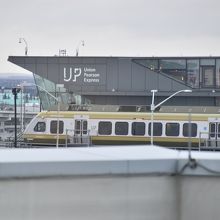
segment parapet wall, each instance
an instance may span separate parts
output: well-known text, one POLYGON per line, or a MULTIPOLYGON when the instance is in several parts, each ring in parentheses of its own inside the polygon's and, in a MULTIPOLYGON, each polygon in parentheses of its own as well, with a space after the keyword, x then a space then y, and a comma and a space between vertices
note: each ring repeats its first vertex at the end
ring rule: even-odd
POLYGON ((0 213, 1 219, 8 220, 14 219, 19 220, 46 220, 51 219, 55 220, 66 219, 95 220, 156 220, 186 220, 193 219, 206 220, 219 219, 220 183, 219 185, 220 156, 219 152, 192 152, 191 156, 194 160, 188 162, 188 153, 151 146, 115 147, 105 147, 49 149, 0 149, 0 213))
POLYGON ((157 176, 152 175, 124 176, 117 176, 107 175, 105 176, 95 176, 59 178, 39 178, 9 179, 0 181, 0 207, 1 219, 7 220, 11 219, 22 220, 46 220, 51 219, 55 220, 66 219, 95 220, 115 220, 130 219, 141 220, 145 219, 170 220, 183 220, 196 219, 203 220, 219 218, 219 212, 220 186, 218 177, 182 176, 165 176, 161 175, 157 176))

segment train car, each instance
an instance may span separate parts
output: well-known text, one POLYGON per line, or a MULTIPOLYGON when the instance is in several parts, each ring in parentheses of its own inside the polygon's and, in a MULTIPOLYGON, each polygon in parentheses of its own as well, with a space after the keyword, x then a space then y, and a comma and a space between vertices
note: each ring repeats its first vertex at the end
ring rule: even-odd
MULTIPOLYGON (((55 144, 59 132, 59 144, 75 144, 89 141, 90 144, 94 145, 105 144, 109 145, 120 144, 145 144, 150 143, 151 133, 151 112, 99 112, 77 111, 61 111, 63 112, 50 111, 46 112, 40 112, 30 123, 24 131, 23 136, 25 143, 46 144, 55 144)), ((154 113, 153 128, 153 136, 154 144, 170 146, 186 146, 190 142, 194 146, 198 146, 206 141, 211 141, 213 146, 217 146, 220 139, 220 114, 200 114, 178 113, 158 113, 154 113)))

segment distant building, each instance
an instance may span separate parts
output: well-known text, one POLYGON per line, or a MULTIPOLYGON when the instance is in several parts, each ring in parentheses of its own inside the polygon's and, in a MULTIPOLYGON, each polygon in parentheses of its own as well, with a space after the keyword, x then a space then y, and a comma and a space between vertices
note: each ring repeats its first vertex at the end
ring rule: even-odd
MULTIPOLYGON (((13 109, 9 109, 9 110, 0 111, 0 115, 1 119, 0 124, 0 141, 11 141, 14 139, 15 123, 14 113, 13 109)), ((36 114, 39 112, 37 111, 33 111, 33 108, 32 111, 26 111, 22 113, 21 113, 19 108, 18 107, 17 120, 17 129, 18 139, 20 138, 21 130, 25 128, 36 114), (22 116, 23 113, 23 120, 21 120, 22 116), (22 123, 23 121, 23 125, 22 127, 22 123)), ((36 108, 35 110, 37 110, 36 108)))
MULTIPOLYGON (((11 140, 14 138, 15 125, 14 110, 14 97, 12 93, 12 88, 2 88, 0 91, 0 119, 1 117, 0 124, 0 141, 4 141, 11 140)), ((40 110, 40 102, 39 97, 31 95, 33 94, 31 93, 26 93, 28 91, 23 91, 24 93, 18 93, 17 100, 17 126, 18 134, 20 134, 21 130, 23 130, 30 121, 40 110)), ((36 90, 34 93, 36 94, 36 90)))

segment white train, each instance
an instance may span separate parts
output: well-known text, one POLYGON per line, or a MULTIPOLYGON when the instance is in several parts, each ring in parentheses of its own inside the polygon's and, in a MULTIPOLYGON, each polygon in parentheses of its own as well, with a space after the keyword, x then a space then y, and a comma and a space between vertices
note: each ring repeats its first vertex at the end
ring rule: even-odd
MULTIPOLYGON (((100 144, 143 144, 150 143, 151 129, 151 114, 146 112, 99 112, 77 111, 63 111, 59 113, 55 111, 40 112, 30 123, 24 132, 23 136, 25 143, 50 144, 55 144, 57 139, 57 125, 59 120, 59 144, 78 143, 82 143, 89 140, 91 144, 95 145, 100 144)), ((213 146, 217 146, 220 140, 220 114, 206 114, 160 113, 154 113, 154 130, 153 134, 154 138, 154 143, 159 145, 176 146, 186 146, 189 141, 191 142, 193 146, 199 146, 201 143, 208 142, 213 146)))

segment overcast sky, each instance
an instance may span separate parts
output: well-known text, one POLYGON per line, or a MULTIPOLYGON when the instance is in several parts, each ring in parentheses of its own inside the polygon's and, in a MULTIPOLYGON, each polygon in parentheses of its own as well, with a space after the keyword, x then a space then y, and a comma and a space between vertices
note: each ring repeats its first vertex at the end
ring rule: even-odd
POLYGON ((85 41, 85 47, 79 46, 79 56, 210 56, 220 56, 220 0, 79 0, 20 0, 16 1, 4 0, 0 0, 0 26, 1 30, 0 35, 0 73, 20 73, 26 71, 7 61, 8 55, 24 55, 25 43, 18 43, 20 37, 24 37, 28 44, 28 56, 53 56, 59 53, 59 49, 66 49, 69 56, 75 56, 77 47, 82 39, 85 41))

